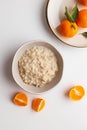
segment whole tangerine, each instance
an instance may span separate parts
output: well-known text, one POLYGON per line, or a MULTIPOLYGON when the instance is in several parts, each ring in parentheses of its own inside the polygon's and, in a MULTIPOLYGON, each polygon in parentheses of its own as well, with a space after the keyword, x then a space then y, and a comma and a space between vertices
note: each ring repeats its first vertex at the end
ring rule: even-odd
POLYGON ((67 20, 62 21, 60 25, 59 26, 59 30, 60 34, 66 37, 73 37, 78 31, 78 27, 76 23, 74 22, 70 22, 70 21, 66 19, 67 20))
POLYGON ((78 26, 83 28, 87 28, 87 9, 83 9, 79 11, 78 16, 76 22, 78 26))
POLYGON ((82 5, 87 6, 87 0, 79 0, 79 1, 82 5))

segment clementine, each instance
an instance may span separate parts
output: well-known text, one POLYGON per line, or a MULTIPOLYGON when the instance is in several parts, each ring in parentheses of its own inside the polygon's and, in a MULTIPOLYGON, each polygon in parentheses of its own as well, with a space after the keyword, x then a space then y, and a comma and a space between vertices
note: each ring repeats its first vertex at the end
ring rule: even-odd
MULTIPOLYGON (((59 30, 60 34, 66 37, 73 37, 78 31, 78 27, 75 22, 71 22, 68 20, 64 20, 64 22, 63 20, 59 26, 59 30)), ((57 29, 58 29, 58 28, 57 27, 57 29)))
POLYGON ((17 93, 14 98, 13 101, 16 105, 22 106, 26 106, 28 103, 28 98, 26 94, 19 92, 21 93, 17 93))
POLYGON ((83 28, 87 28, 87 9, 83 9, 79 11, 78 16, 76 22, 78 26, 83 28))
POLYGON ((77 86, 75 86, 70 90, 69 95, 70 99, 75 100, 73 101, 77 101, 81 99, 83 99, 81 98, 85 95, 85 91, 83 87, 79 85, 77 86))
POLYGON ((45 100, 40 98, 35 98, 32 102, 32 106, 33 110, 36 110, 34 111, 39 112, 44 108, 45 104, 45 100))
POLYGON ((79 1, 82 5, 87 6, 87 0, 79 0, 79 1))

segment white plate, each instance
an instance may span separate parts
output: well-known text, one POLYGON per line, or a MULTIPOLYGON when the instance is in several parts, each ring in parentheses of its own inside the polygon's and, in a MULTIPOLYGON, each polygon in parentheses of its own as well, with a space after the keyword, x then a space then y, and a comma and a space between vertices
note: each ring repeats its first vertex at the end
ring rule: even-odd
POLYGON ((57 0, 49 0, 47 7, 47 20, 50 27, 52 31, 58 39, 59 39, 65 43, 72 46, 79 47, 87 47, 87 39, 80 34, 83 32, 87 32, 87 28, 79 28, 79 30, 77 34, 72 38, 68 38, 61 36, 61 34, 56 31, 56 28, 65 17, 65 7, 66 5, 69 9, 75 6, 76 2, 77 2, 77 5, 79 9, 87 8, 87 7, 85 7, 79 4, 76 0, 59 0, 61 1, 57 0))
POLYGON ((63 61, 62 57, 58 51, 50 44, 46 42, 40 41, 32 41, 34 42, 29 42, 22 45, 17 51, 14 57, 12 65, 12 71, 13 77, 17 84, 22 88, 28 92, 32 93, 37 94, 48 91, 49 90, 53 88, 58 84, 61 79, 63 70, 63 61), (43 87, 42 88, 29 85, 25 84, 22 80, 19 74, 18 65, 18 61, 23 54, 26 50, 32 48, 34 46, 46 46, 44 47, 48 48, 53 51, 57 59, 58 63, 58 71, 56 75, 52 81, 45 86, 43 87))

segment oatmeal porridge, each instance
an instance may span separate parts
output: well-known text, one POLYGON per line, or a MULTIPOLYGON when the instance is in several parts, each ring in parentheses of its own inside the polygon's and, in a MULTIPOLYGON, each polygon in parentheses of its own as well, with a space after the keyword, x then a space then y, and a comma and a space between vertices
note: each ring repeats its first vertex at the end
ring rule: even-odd
POLYGON ((58 67, 57 60, 53 52, 49 49, 45 47, 41 46, 35 46, 30 49, 25 51, 23 55, 21 57, 18 62, 18 65, 19 73, 24 83, 31 85, 33 85, 37 87, 42 87, 44 86, 51 81, 53 81, 51 80, 55 77, 57 70, 58 72, 58 67))

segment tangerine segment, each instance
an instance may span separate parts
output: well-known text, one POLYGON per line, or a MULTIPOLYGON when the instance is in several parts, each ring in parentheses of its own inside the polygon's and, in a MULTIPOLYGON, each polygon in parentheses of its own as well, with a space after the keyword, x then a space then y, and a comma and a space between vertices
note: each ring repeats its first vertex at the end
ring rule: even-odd
POLYGON ((87 28, 87 9, 83 9, 79 11, 78 16, 76 22, 78 26, 83 28, 87 28))
POLYGON ((79 1, 82 5, 87 6, 87 0, 79 0, 79 1))
POLYGON ((28 103, 28 98, 26 94, 22 93, 17 93, 14 98, 13 101, 16 105, 22 106, 26 106, 28 103))
POLYGON ((71 22, 68 20, 64 20, 64 22, 63 20, 59 26, 59 31, 63 36, 68 37, 73 37, 78 31, 78 27, 76 23, 75 22, 71 22))
POLYGON ((32 108, 37 112, 39 112, 44 108, 45 104, 45 100, 40 98, 35 98, 32 102, 32 108))
POLYGON ((72 88, 69 93, 69 96, 71 99, 76 101, 81 99, 85 94, 85 91, 83 87, 81 86, 76 86, 72 88))

